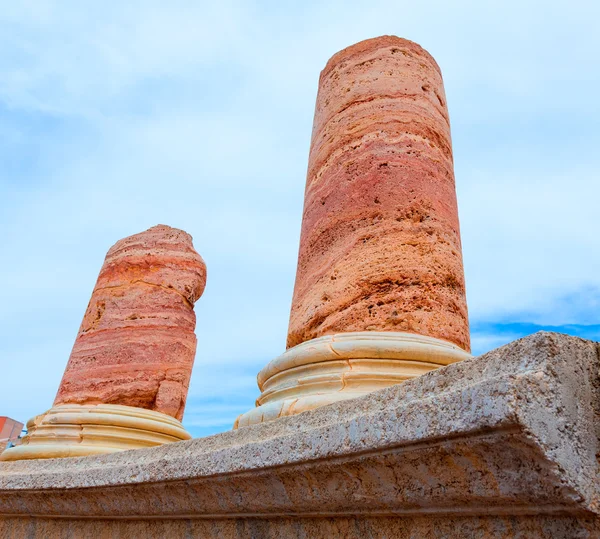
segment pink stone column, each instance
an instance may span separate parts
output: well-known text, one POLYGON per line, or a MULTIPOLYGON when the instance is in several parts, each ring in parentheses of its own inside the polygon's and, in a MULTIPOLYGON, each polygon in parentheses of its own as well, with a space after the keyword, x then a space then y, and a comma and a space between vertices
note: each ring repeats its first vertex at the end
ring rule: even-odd
POLYGON ((261 393, 254 408, 236 418, 234 429, 308 411, 393 385, 470 357, 469 331, 448 112, 440 69, 432 57, 417 44, 390 35, 357 43, 334 55, 321 73, 312 134, 297 271, 285 353, 270 361, 257 376, 261 393))
POLYGON ((314 122, 306 186, 298 265, 287 342, 288 349, 311 339, 342 332, 373 331, 407 332, 437 338, 457 345, 465 351, 470 349, 468 321, 448 111, 440 69, 431 55, 415 43, 394 36, 385 36, 358 43, 334 55, 321 73, 314 122))
POLYGON ((146 231, 120 240, 109 250, 101 270, 67 365, 54 405, 75 404, 117 404, 157 411, 181 420, 183 414, 196 348, 194 302, 202 295, 206 280, 206 267, 201 257, 194 249, 191 236, 183 231, 159 224, 146 231))
POLYGON ((19 446, 8 449, 0 455, 0 460, 10 460, 81 457, 154 446, 192 438, 180 422, 183 415, 196 348, 194 303, 202 295, 206 281, 206 266, 193 246, 191 236, 183 231, 159 224, 146 231, 120 240, 109 250, 99 275, 81 325, 52 408, 28 421, 26 435, 19 446))

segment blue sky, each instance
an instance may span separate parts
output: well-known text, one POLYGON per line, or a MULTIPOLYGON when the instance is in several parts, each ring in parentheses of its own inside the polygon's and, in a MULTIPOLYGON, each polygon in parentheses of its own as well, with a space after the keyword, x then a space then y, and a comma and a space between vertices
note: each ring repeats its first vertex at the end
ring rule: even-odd
POLYGON ((354 42, 386 33, 413 39, 429 51, 442 67, 451 119, 473 349, 477 355, 542 328, 600 340, 600 114, 599 5, 596 1, 414 2, 381 1, 273 2, 43 1, 0 2, 0 24, 0 293, 1 413, 24 421, 50 407, 106 251, 118 239, 162 223, 188 230, 209 268, 206 292, 196 306, 198 349, 184 423, 196 437, 228 429, 237 415, 251 407, 258 393, 254 377, 263 365, 283 351, 294 279, 310 136, 319 73, 331 55, 354 42))

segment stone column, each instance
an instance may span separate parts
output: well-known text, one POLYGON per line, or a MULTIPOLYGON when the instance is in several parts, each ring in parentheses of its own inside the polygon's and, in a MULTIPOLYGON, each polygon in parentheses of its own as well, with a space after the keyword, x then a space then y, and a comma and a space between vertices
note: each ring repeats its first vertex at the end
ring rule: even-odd
POLYGON ((360 42, 334 55, 321 73, 311 143, 298 264, 287 342, 288 351, 265 367, 258 377, 262 393, 256 404, 260 407, 238 418, 237 427, 299 412, 399 382, 469 356, 470 344, 449 121, 441 73, 436 61, 417 44, 391 35, 360 42))
POLYGON ((206 267, 201 257, 194 249, 191 236, 180 230, 161 225, 121 240, 109 250, 101 270, 72 351, 52 409, 28 422, 28 434, 21 445, 1 454, 4 460, 88 455, 149 446, 191 438, 181 424, 196 348, 194 302, 202 295, 206 280, 206 267))

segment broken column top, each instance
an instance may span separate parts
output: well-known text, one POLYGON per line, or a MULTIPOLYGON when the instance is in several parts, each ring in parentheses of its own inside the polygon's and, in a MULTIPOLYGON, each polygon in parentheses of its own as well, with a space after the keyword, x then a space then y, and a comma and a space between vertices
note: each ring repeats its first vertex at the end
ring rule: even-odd
POLYGON ((184 231, 159 224, 143 232, 120 240, 109 250, 101 270, 77 337, 54 404, 113 404, 139 407, 164 413, 180 420, 183 413, 196 348, 194 303, 202 294, 206 281, 206 266, 192 245, 192 237, 184 231))

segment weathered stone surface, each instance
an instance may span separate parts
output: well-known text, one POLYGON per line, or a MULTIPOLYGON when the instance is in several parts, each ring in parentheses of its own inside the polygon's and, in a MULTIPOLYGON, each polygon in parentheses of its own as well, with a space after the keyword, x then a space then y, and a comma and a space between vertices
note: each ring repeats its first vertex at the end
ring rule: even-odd
POLYGON ((152 537, 180 533, 190 536, 261 537, 338 537, 521 537, 598 537, 599 492, 597 455, 600 409, 598 374, 600 364, 598 344, 558 334, 538 333, 482 356, 445 367, 396 386, 299 415, 205 438, 153 448, 87 458, 0 463, 0 532, 13 537, 63 537, 92 530, 92 524, 79 519, 94 517, 94 531, 152 537), (74 519, 54 521, 58 516, 74 519))
POLYGON ((595 539, 600 536, 600 527, 595 519, 567 516, 506 516, 450 517, 433 515, 424 517, 355 517, 349 516, 322 518, 299 518, 193 519, 187 518, 172 520, 155 519, 149 520, 117 520, 26 518, 10 518, 0 522, 0 531, 4 531, 7 537, 13 539, 25 538, 64 539, 80 538, 159 539, 171 538, 262 539, 302 538, 307 539, 479 539, 595 539))
POLYGON ((206 280, 206 268, 202 259, 194 249, 191 236, 183 231, 159 224, 146 231, 121 240, 109 250, 100 273, 82 323, 54 404, 115 404, 155 410, 181 420, 183 413, 196 347, 194 302, 202 295, 206 280))
POLYGON ((324 335, 365 330, 411 332, 450 341, 469 352, 469 335, 449 122, 441 73, 434 59, 417 44, 391 35, 358 43, 334 55, 321 74, 315 114, 306 188, 298 266, 287 343, 288 348, 324 335))

